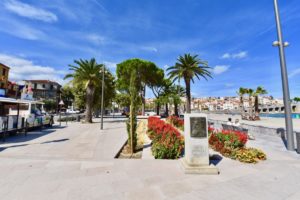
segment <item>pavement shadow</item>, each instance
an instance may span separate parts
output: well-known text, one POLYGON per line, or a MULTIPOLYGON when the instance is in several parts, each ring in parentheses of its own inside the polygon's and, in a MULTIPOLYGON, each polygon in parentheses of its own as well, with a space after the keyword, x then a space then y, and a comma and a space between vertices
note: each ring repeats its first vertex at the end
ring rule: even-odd
POLYGON ((67 141, 70 139, 66 138, 65 139, 55 140, 48 141, 40 143, 27 144, 13 145, 4 147, 0 147, 0 152, 10 148, 22 147, 30 145, 43 144, 55 143, 67 141))
POLYGON ((284 128, 277 128, 276 132, 279 136, 280 135, 282 141, 286 149, 287 149, 287 141, 286 137, 285 130, 284 128))
POLYGON ((219 164, 223 158, 223 157, 217 154, 214 154, 210 156, 210 164, 216 165, 215 166, 219 164))
POLYGON ((20 145, 14 145, 6 147, 0 147, 0 152, 5 150, 9 148, 13 148, 18 147, 28 146, 30 144, 22 144, 20 145))
POLYGON ((20 133, 15 135, 11 135, 5 138, 5 142, 1 142, 0 144, 14 143, 18 143, 27 142, 52 133, 56 131, 56 130, 51 128, 49 129, 45 129, 38 131, 39 130, 35 130, 28 132, 26 137, 23 133, 20 133))
POLYGON ((56 140, 48 141, 40 143, 41 144, 55 143, 67 141, 70 139, 67 138, 62 139, 56 140))

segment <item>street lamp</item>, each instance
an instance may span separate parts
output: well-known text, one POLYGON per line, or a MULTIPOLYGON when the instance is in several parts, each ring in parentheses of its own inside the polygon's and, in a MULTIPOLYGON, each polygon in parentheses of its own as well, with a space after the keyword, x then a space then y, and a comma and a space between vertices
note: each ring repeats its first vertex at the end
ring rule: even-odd
POLYGON ((64 104, 63 100, 60 100, 59 105, 60 106, 59 115, 60 127, 61 125, 61 108, 64 104))
MULTIPOLYGON (((103 130, 103 122, 104 106, 104 86, 105 82, 104 81, 105 65, 102 65, 102 87, 101 102, 101 130, 103 130)), ((101 70, 100 71, 101 73, 101 70)))
POLYGON ((285 111, 286 135, 287 133, 287 149, 291 151, 295 150, 294 149, 293 125, 291 115, 291 102, 290 97, 288 80, 286 64, 284 47, 285 48, 290 44, 287 42, 283 42, 283 38, 281 28, 279 12, 278 4, 277 0, 274 0, 274 6, 276 22, 277 30, 278 41, 273 42, 273 46, 277 46, 279 49, 280 60, 281 72, 282 80, 283 96, 285 111))

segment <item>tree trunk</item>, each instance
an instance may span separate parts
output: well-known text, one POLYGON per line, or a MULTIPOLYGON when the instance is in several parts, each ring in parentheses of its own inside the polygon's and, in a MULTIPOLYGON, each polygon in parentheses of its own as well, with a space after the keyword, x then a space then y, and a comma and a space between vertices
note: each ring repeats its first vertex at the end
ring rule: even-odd
POLYGON ((166 103, 165 106, 165 111, 167 118, 169 115, 168 103, 166 103))
POLYGON ((190 81, 189 79, 185 79, 186 89, 186 113, 191 113, 191 94, 190 85, 190 81))
POLYGON ((259 102, 258 96, 255 96, 255 113, 257 113, 259 108, 259 103, 258 100, 259 102))
POLYGON ((144 84, 142 91, 142 116, 145 116, 145 104, 146 102, 145 101, 146 87, 144 84))
POLYGON ((133 142, 135 129, 134 131, 134 105, 131 104, 130 109, 130 147, 132 155, 134 152, 134 145, 133 142))
POLYGON ((244 113, 244 106, 243 97, 241 94, 240 99, 240 108, 241 114, 243 117, 244 113))
POLYGON ((156 105, 156 114, 159 115, 160 113, 160 104, 158 102, 156 105))
POLYGON ((178 109, 178 104, 174 102, 174 112, 175 116, 179 116, 178 109))
POLYGON ((92 114, 93 100, 95 89, 92 85, 88 85, 86 91, 86 109, 85 122, 88 123, 92 123, 92 114))
POLYGON ((253 120, 253 109, 252 100, 252 96, 249 96, 249 115, 253 120))

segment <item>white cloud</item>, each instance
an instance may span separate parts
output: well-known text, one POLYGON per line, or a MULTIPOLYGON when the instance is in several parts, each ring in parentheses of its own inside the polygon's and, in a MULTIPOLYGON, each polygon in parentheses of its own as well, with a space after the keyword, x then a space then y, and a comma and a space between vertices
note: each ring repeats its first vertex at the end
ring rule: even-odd
POLYGON ((20 16, 25 17, 32 19, 38 20, 46 22, 53 22, 57 21, 57 16, 53 13, 40 8, 35 7, 31 5, 23 3, 19 1, 15 0, 8 0, 4 3, 4 7, 8 10, 20 16))
POLYGON ((221 58, 226 59, 231 57, 232 56, 228 53, 226 53, 222 55, 221 58))
POLYGON ((248 52, 246 51, 241 51, 237 53, 231 53, 233 54, 227 53, 224 54, 219 58, 224 59, 239 59, 246 58, 248 56, 248 52))
POLYGON ((105 66, 112 70, 116 69, 117 65, 117 63, 113 62, 105 61, 103 62, 105 66))
POLYGON ((38 39, 46 38, 46 34, 45 33, 41 31, 30 27, 24 24, 18 22, 12 19, 9 20, 9 21, 0 18, 0 22, 1 26, 0 27, 0 31, 19 38, 30 40, 40 40, 38 39))
POLYGON ((165 65, 164 64, 163 69, 167 70, 170 66, 169 65, 165 65))
POLYGON ((242 51, 238 53, 232 55, 232 59, 233 58, 241 59, 244 58, 248 56, 248 53, 246 51, 242 51))
POLYGON ((225 83, 225 87, 233 87, 235 85, 232 83, 225 83))
POLYGON ((227 71, 230 67, 229 65, 218 65, 216 66, 212 69, 212 72, 217 75, 221 74, 227 71))
POLYGON ((290 78, 291 78, 299 74, 300 74, 300 68, 294 70, 287 76, 290 78))
POLYGON ((87 39, 91 42, 98 45, 101 44, 103 44, 105 40, 105 38, 96 34, 89 34, 86 36, 86 40, 87 39))
POLYGON ((9 78, 9 80, 17 82, 21 82, 24 80, 36 79, 41 80, 50 80, 55 81, 63 85, 66 81, 63 80, 63 76, 68 72, 64 71, 55 69, 52 67, 36 65, 31 61, 20 57, 8 55, 6 54, 0 54, 0 62, 10 67, 9 78))
POLYGON ((145 46, 141 47, 142 50, 154 52, 158 52, 158 49, 154 47, 148 46, 145 46))

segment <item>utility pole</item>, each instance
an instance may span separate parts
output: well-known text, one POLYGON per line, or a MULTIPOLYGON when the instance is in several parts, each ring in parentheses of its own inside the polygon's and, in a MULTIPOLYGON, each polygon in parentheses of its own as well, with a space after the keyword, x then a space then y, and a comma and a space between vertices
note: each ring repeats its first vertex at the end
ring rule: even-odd
POLYGON ((283 92, 283 96, 285 112, 286 133, 287 137, 287 149, 291 151, 294 151, 294 143, 293 126, 291 114, 291 103, 289 89, 288 78, 286 65, 285 52, 284 48, 288 46, 290 44, 287 42, 283 42, 283 38, 281 28, 280 18, 278 5, 278 1, 274 0, 274 6, 276 22, 277 30, 278 41, 273 42, 273 46, 277 46, 279 49, 280 62, 281 70, 282 84, 283 92))
POLYGON ((103 123, 104 107, 104 86, 105 82, 104 79, 105 75, 104 77, 105 70, 105 66, 103 63, 102 68, 102 86, 101 101, 101 130, 103 130, 103 123))

